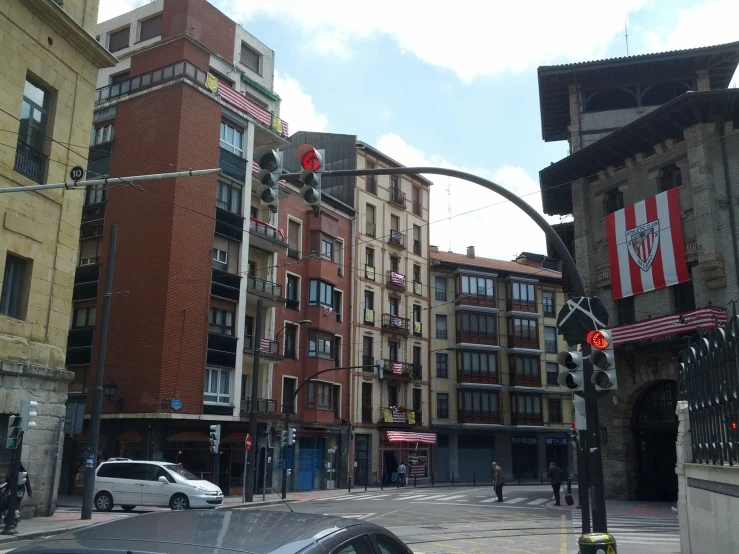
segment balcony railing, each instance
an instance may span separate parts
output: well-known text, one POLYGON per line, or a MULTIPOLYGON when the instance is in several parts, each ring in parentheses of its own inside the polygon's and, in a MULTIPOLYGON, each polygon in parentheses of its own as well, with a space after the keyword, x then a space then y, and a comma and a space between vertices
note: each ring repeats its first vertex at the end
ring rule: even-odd
POLYGON ((511 386, 541 387, 541 375, 525 375, 521 376, 516 374, 515 371, 510 374, 511 382, 511 386))
POLYGON ((247 277, 247 284, 248 288, 255 291, 262 292, 273 296, 282 298, 282 286, 276 283, 267 281, 250 276, 247 277))
POLYGON ((497 384, 499 381, 497 372, 493 373, 483 372, 471 370, 459 369, 457 373, 457 381, 460 383, 476 383, 497 384))
POLYGON ((436 290, 435 293, 435 300, 440 301, 446 301, 447 299, 447 293, 446 291, 436 290))
POLYGON ((250 218, 250 222, 249 229, 251 234, 255 234, 281 243, 285 243, 285 236, 284 231, 258 219, 254 218, 250 218))
POLYGON ((391 425, 395 424, 408 425, 408 424, 412 425, 416 424, 415 411, 400 407, 382 407, 380 410, 380 417, 379 424, 391 425))
POLYGON ((545 352, 548 353, 557 353, 557 341, 555 340, 545 340, 545 352))
POLYGON ((405 362, 386 360, 383 372, 384 378, 409 379, 415 379, 414 375, 418 374, 420 377, 421 371, 421 365, 414 366, 414 364, 405 362))
POLYGON ((531 414, 519 415, 515 413, 511 415, 511 421, 513 425, 543 425, 543 420, 541 415, 535 415, 531 414))
POLYGON ((300 301, 296 299, 287 299, 286 302, 286 307, 290 309, 297 310, 299 310, 300 306, 300 301))
POLYGON ((496 424, 500 423, 500 416, 498 412, 467 411, 463 410, 458 410, 458 423, 483 423, 496 424))
POLYGON ((466 305, 488 307, 497 308, 498 306, 496 298, 492 295, 478 294, 472 294, 460 293, 455 301, 455 305, 466 305))
POLYGON ((292 248, 288 248, 287 252, 287 256, 293 259, 300 260, 301 258, 301 252, 297 249, 292 248))
POLYGON ((498 342, 497 334, 486 334, 476 333, 472 331, 465 331, 458 329, 456 331, 456 339, 457 343, 470 343, 489 344, 496 345, 498 342))
POLYGON ((386 313, 384 313, 382 321, 382 327, 389 330, 407 333, 409 332, 410 319, 386 313))
POLYGON ((386 285, 394 288, 398 290, 406 290, 406 279, 405 275, 390 270, 386 272, 386 285))
POLYGON ((367 221, 365 225, 365 234, 371 237, 375 237, 376 229, 376 223, 367 221))
POLYGON ((538 337, 508 335, 508 348, 522 348, 539 349, 539 341, 538 337))
POLYGON ((373 423, 372 419, 373 411, 372 407, 364 407, 363 405, 362 410, 362 423, 373 423))
MULTIPOLYGON (((279 349, 279 345, 277 341, 266 338, 262 338, 260 341, 260 345, 259 352, 269 355, 278 355, 279 349)), ((254 337, 252 336, 246 335, 244 339, 244 350, 254 350, 254 337)))
POLYGON ((414 238, 413 245, 413 253, 417 255, 421 255, 422 254, 421 241, 419 240, 415 240, 414 238))
POLYGON ((368 372, 374 373, 375 369, 375 361, 373 356, 367 355, 362 355, 362 361, 363 371, 368 372))
POLYGON ((14 167, 14 171, 28 178, 37 183, 42 183, 46 159, 45 155, 35 150, 26 144, 21 142, 17 142, 17 146, 14 167))
POLYGON ((411 372, 412 370, 412 375, 414 379, 422 379, 423 373, 423 368, 422 364, 418 363, 414 363, 413 362, 411 372))
MULTIPOLYGON (((257 413, 273 414, 277 414, 276 405, 276 400, 266 399, 257 399, 257 413)), ((246 398, 241 398, 241 413, 247 413, 251 411, 251 398, 250 397, 246 398)))
POLYGON ((395 246, 402 248, 405 248, 406 242, 406 235, 399 231, 395 230, 391 230, 388 241, 389 244, 395 246))
POLYGON ((439 339, 447 339, 448 337, 448 333, 447 329, 436 329, 436 338, 439 339))
POLYGON ((389 188, 390 194, 390 202, 398 205, 404 208, 406 207, 406 194, 398 188, 392 186, 389 188))
POLYGON ((375 314, 374 310, 366 309, 364 311, 364 323, 369 325, 373 325, 374 327, 375 321, 375 314))
POLYGON ((412 204, 413 204, 413 213, 416 215, 422 216, 422 204, 419 200, 414 200, 412 204))
POLYGON ((536 302, 532 300, 524 300, 510 299, 506 301, 506 307, 507 311, 516 311, 533 312, 537 312, 536 302))

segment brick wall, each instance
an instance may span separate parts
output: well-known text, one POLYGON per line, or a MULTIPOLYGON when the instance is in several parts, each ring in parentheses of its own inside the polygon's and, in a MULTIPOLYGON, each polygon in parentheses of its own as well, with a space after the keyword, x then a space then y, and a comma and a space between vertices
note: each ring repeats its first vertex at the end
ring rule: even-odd
POLYGON ((217 54, 226 60, 233 62, 235 33, 235 23, 215 7, 205 0, 166 0, 164 4, 162 27, 162 38, 165 39, 186 33, 196 38, 217 54))
POLYGON ((207 71, 209 66, 209 54, 199 46, 190 40, 184 37, 174 41, 157 45, 150 50, 140 53, 134 54, 131 59, 130 75, 135 76, 184 60, 186 60, 203 70, 207 71))

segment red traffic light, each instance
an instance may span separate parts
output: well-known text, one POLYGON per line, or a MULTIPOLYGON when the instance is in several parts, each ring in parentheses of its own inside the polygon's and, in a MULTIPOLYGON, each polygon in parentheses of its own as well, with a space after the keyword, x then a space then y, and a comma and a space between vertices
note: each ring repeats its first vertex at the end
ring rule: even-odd
POLYGON ((737 430, 737 424, 736 422, 732 422, 730 425, 731 429, 733 430, 737 430))
POLYGON ((587 336, 587 342, 591 345, 598 349, 607 349, 610 345, 610 341, 608 336, 604 333, 600 331, 590 331, 587 336))
POLYGON ((323 165, 323 160, 321 154, 312 146, 308 144, 303 144, 296 150, 296 156, 300 162, 302 168, 307 171, 315 172, 320 171, 323 165))
POLYGON ((576 423, 572 423, 571 425, 573 430, 576 430, 577 429, 577 425, 576 423))

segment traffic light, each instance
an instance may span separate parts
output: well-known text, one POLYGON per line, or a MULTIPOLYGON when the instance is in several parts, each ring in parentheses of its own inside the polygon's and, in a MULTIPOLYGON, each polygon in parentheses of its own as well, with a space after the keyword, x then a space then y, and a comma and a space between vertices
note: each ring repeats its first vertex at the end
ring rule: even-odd
POLYGON ((574 416, 575 422, 573 425, 573 429, 583 431, 587 431, 586 407, 585 400, 583 397, 577 395, 573 395, 574 416))
POLYGON ((281 446, 284 447, 288 445, 287 440, 287 432, 286 430, 282 430, 281 433, 281 446))
POLYGON ((31 400, 23 400, 21 403, 20 415, 21 421, 20 426, 22 431, 24 432, 36 427, 37 424, 35 419, 38 415, 36 409, 38 406, 38 402, 31 400))
POLYGON ((380 359, 376 362, 378 374, 378 379, 382 380, 384 376, 384 360, 380 359))
POLYGON ((210 451, 215 454, 218 453, 221 437, 221 427, 220 423, 215 425, 211 425, 209 435, 210 451))
POLYGON ((573 352, 563 351, 558 354, 557 359, 558 364, 564 368, 557 377, 557 381, 560 386, 564 386, 573 391, 583 391, 583 372, 582 367, 583 357, 581 352, 573 352))
POLYGON ((296 439, 296 429, 291 427, 289 427, 287 433, 287 443, 289 446, 294 444, 296 439))
POLYGON ((279 183, 282 173, 282 161, 279 155, 275 150, 268 146, 260 146, 254 152, 254 160, 259 165, 260 169, 257 179, 260 183, 256 193, 262 205, 269 206, 271 211, 276 213, 277 209, 279 188, 279 183))
POLYGON ((597 391, 615 390, 617 387, 617 379, 615 357, 611 332, 604 330, 588 332, 587 341, 591 346, 592 350, 589 358, 593 365, 593 370, 592 381, 597 391))
POLYGON ((17 449, 22 433, 21 424, 21 417, 17 415, 10 415, 8 421, 6 445, 6 449, 17 449))
POLYGON ((18 485, 19 489, 25 486, 27 480, 28 474, 28 473, 23 471, 19 471, 18 474, 18 485))
POLYGON ((301 167, 300 179, 302 186, 300 193, 307 205, 316 208, 320 205, 321 195, 321 175, 324 169, 323 157, 319 151, 309 144, 303 144, 297 148, 296 155, 301 167))

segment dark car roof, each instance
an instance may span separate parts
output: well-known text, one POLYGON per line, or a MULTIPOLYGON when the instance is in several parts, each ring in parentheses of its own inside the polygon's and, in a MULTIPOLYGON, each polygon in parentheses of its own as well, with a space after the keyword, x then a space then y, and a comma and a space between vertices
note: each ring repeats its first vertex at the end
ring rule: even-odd
POLYGON ((76 552, 88 550, 97 552, 105 550, 186 554, 241 552, 257 554, 291 554, 299 552, 319 540, 346 533, 347 538, 359 534, 359 529, 376 530, 382 529, 371 523, 350 519, 299 513, 270 511, 255 509, 221 509, 205 511, 195 510, 160 512, 128 517, 59 535, 14 551, 20 553, 59 551, 76 552))

